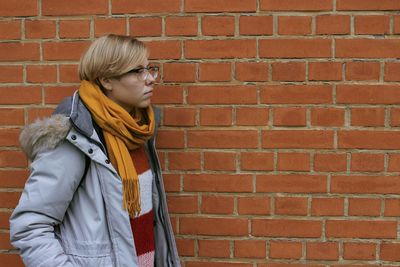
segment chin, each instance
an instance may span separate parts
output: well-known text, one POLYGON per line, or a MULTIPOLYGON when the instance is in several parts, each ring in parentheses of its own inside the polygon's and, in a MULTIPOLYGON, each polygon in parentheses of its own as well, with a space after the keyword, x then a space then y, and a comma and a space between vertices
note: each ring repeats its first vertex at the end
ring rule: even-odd
POLYGON ((146 107, 150 106, 151 102, 150 100, 145 100, 147 101, 144 101, 138 104, 137 106, 140 108, 148 108, 146 107))

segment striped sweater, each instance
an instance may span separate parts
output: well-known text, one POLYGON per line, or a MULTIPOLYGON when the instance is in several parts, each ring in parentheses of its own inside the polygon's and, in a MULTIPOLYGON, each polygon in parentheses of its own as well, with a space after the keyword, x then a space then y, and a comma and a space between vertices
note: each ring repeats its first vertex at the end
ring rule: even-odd
POLYGON ((153 227, 154 223, 154 215, 152 199, 152 188, 153 176, 146 151, 143 145, 142 146, 130 152, 134 165, 138 175, 140 187, 141 213, 134 218, 130 218, 131 226, 139 262, 139 267, 154 267, 154 251, 155 247, 154 240, 154 231, 153 227))

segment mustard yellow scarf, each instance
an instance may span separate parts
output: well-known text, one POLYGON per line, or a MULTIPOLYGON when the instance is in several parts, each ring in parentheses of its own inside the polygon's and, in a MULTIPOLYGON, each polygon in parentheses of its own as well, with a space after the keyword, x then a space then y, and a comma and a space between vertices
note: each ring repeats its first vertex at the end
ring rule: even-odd
POLYGON ((123 206, 128 212, 131 217, 134 217, 140 213, 140 188, 137 173, 130 155, 129 150, 137 148, 145 142, 150 139, 153 134, 155 126, 154 114, 151 105, 144 109, 137 109, 134 116, 130 115, 126 110, 105 95, 97 85, 88 81, 84 80, 80 83, 79 94, 85 104, 91 113, 93 118, 98 125, 102 128, 105 139, 108 152, 111 162, 118 172, 122 180, 123 188, 123 206), (144 122, 142 117, 147 117, 144 122))

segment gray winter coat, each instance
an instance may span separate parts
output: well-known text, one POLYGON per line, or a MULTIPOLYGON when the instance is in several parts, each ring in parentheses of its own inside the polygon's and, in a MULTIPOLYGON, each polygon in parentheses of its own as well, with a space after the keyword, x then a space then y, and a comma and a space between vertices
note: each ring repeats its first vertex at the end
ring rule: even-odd
MULTIPOLYGON (((24 190, 17 206, 10 217, 10 237, 12 245, 18 248, 25 265, 29 267, 71 267, 75 266, 94 267, 108 266, 129 267, 139 266, 128 213, 122 207, 122 186, 121 179, 107 157, 106 149, 93 126, 91 116, 76 92, 73 96, 68 98, 61 103, 51 117, 34 123, 24 128, 20 138, 21 146, 31 161, 31 174, 25 185, 24 190)), ((155 132, 153 137, 144 145, 150 157, 151 168, 154 176, 152 197, 155 214, 154 228, 155 238, 155 266, 160 267, 179 267, 180 264, 166 203, 166 199, 160 165, 155 148, 155 132)), ((160 119, 158 108, 153 107, 158 126, 160 119)))

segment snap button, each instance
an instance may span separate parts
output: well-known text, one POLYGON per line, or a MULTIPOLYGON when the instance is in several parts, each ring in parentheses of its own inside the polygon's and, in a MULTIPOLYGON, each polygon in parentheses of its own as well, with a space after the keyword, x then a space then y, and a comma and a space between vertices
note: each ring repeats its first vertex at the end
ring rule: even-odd
POLYGON ((93 153, 93 149, 91 147, 88 151, 89 154, 92 154, 93 153))
POLYGON ((78 139, 77 138, 76 135, 71 135, 71 139, 74 140, 78 139))
POLYGON ((106 164, 109 164, 110 162, 107 158, 105 161, 106 164))

